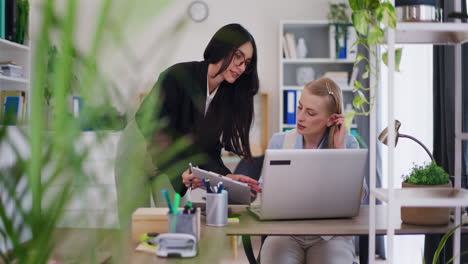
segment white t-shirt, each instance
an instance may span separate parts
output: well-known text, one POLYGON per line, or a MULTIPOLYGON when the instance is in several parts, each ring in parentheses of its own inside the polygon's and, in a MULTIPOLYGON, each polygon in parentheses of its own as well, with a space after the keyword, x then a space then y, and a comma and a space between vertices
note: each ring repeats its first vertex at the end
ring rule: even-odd
POLYGON ((209 87, 208 80, 207 81, 207 92, 205 108, 205 116, 212 101, 216 94, 219 87, 219 84, 210 95, 209 91, 209 87))

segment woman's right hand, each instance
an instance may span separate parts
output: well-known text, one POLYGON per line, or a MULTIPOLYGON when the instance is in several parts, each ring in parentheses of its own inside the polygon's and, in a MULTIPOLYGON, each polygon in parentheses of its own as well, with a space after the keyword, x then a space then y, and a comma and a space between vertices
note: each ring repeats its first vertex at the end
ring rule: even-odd
POLYGON ((190 173, 188 169, 182 173, 182 181, 184 185, 188 188, 190 188, 194 189, 202 187, 203 184, 201 179, 194 177, 195 176, 191 173, 190 173))

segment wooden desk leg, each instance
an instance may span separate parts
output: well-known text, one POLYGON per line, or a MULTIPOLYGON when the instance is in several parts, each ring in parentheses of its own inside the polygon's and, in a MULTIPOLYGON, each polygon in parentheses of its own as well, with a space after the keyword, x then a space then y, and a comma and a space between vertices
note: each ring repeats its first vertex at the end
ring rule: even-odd
POLYGON ((257 264, 257 262, 255 256, 253 252, 250 236, 246 235, 242 235, 242 240, 245 254, 250 264, 257 264))
POLYGON ((231 241, 231 247, 233 254, 233 258, 236 262, 237 261, 238 255, 237 253, 238 249, 237 244, 237 240, 238 236, 232 236, 230 237, 231 241))
POLYGON ((360 235, 359 238, 359 263, 362 264, 368 264, 368 253, 369 239, 368 235, 360 235))

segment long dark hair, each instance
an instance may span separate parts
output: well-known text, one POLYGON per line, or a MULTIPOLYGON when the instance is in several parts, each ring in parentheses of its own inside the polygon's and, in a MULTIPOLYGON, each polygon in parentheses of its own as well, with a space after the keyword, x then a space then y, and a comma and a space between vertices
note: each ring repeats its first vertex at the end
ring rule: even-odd
POLYGON ((259 82, 257 68, 257 50, 255 41, 252 35, 243 27, 239 24, 228 24, 219 29, 212 38, 205 49, 204 56, 204 60, 210 64, 215 64, 222 61, 222 64, 215 76, 225 71, 230 64, 234 53, 239 47, 248 42, 252 43, 253 49, 253 53, 250 66, 253 69, 248 73, 244 73, 231 85, 224 81, 222 85, 231 87, 225 87, 224 92, 229 105, 223 106, 224 123, 222 135, 222 143, 225 149, 234 153, 242 157, 248 158, 252 157, 249 140, 249 133, 253 118, 254 113, 253 100, 254 95, 258 92, 259 86, 259 82))

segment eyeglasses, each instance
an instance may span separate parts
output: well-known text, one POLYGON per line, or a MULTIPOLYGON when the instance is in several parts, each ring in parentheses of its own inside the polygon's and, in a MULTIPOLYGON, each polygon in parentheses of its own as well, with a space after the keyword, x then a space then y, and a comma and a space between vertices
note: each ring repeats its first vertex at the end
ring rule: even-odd
POLYGON ((244 73, 248 73, 252 72, 253 68, 253 66, 250 59, 246 60, 243 52, 239 50, 237 50, 233 55, 233 61, 235 66, 242 66, 242 64, 245 64, 245 69, 244 73))

